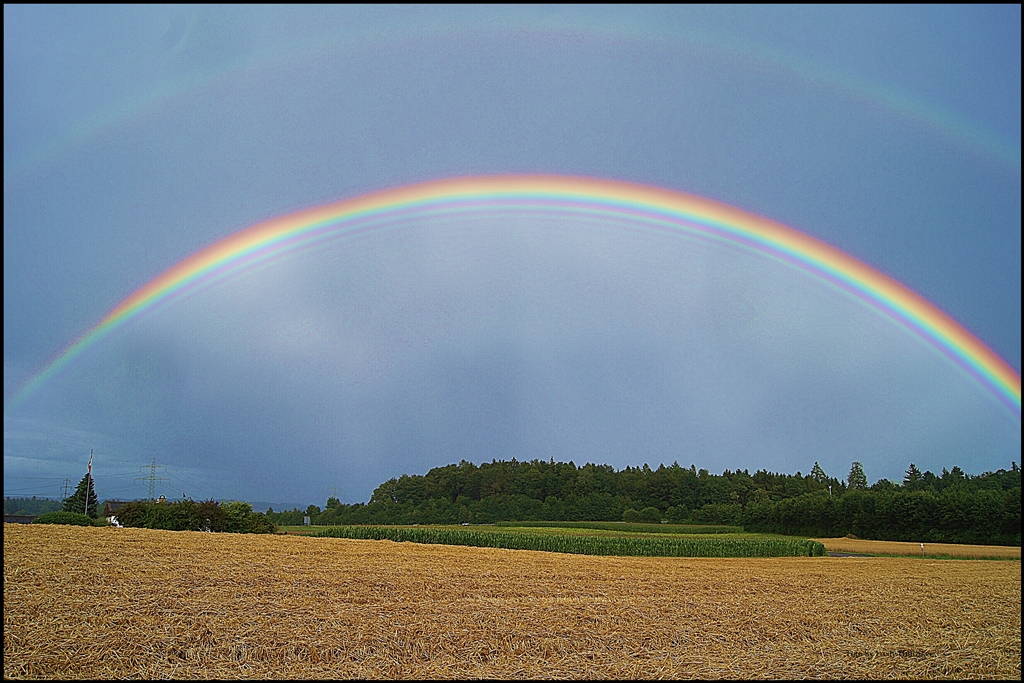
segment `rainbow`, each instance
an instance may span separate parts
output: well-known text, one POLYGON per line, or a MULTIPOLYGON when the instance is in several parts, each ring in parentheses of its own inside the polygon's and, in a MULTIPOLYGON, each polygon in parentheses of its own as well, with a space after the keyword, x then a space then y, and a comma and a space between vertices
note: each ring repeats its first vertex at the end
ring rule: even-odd
POLYGON ((730 40, 723 36, 651 25, 617 16, 614 22, 597 18, 592 23, 562 22, 552 16, 541 22, 520 21, 507 17, 493 24, 466 22, 461 24, 418 17, 415 23, 374 32, 351 30, 327 33, 316 38, 309 37, 259 52, 238 61, 161 84, 140 96, 111 105, 19 158, 4 159, 4 182, 6 186, 59 161, 68 146, 82 144, 95 135, 134 122, 142 116, 160 111, 176 100, 196 100, 207 96, 206 91, 225 87, 226 83, 256 78, 267 71, 310 62, 318 64, 341 59, 349 52, 365 53, 377 49, 436 39, 439 35, 458 44, 483 39, 507 42, 510 29, 557 42, 591 41, 595 45, 629 42, 644 50, 668 45, 693 51, 702 59, 732 60, 751 70, 767 70, 776 78, 797 79, 851 100, 867 103, 889 117, 895 115, 968 152, 998 163, 1020 176, 1021 152, 1019 144, 1003 135, 985 129, 940 108, 847 73, 742 40, 730 40))
POLYGON ((922 337, 988 388, 1020 418, 1021 410, 1021 383, 1019 373, 956 321, 910 289, 836 248, 782 224, 715 201, 662 188, 612 180, 548 175, 507 175, 452 178, 378 191, 271 219, 238 231, 191 255, 137 289, 31 378, 15 397, 12 404, 33 391, 81 353, 127 321, 202 286, 294 250, 305 248, 325 239, 369 229, 410 216, 441 215, 464 212, 503 210, 534 210, 628 217, 649 222, 661 229, 742 245, 802 268, 850 292, 922 337))

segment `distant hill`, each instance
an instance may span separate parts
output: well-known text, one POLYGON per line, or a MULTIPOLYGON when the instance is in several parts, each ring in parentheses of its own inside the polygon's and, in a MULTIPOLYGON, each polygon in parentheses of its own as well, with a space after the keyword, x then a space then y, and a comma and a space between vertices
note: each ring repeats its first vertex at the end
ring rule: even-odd
POLYGON ((62 501, 45 498, 38 498, 34 496, 30 498, 17 498, 5 497, 4 502, 4 514, 35 515, 39 515, 47 512, 58 511, 62 508, 62 501))
POLYGON ((305 510, 308 506, 308 504, 289 503, 281 503, 261 501, 252 501, 251 504, 255 512, 266 512, 268 508, 272 508, 276 512, 288 511, 294 509, 305 510))

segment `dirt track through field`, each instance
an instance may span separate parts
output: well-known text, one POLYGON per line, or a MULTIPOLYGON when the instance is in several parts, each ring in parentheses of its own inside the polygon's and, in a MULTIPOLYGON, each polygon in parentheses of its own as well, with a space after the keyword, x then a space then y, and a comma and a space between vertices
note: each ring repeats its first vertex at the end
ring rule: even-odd
POLYGON ((219 677, 281 678, 522 677, 593 678, 616 677, 849 678, 992 677, 1020 679, 1021 563, 887 558, 680 559, 604 557, 370 541, 77 527, 4 525, 4 673, 6 678, 219 677))

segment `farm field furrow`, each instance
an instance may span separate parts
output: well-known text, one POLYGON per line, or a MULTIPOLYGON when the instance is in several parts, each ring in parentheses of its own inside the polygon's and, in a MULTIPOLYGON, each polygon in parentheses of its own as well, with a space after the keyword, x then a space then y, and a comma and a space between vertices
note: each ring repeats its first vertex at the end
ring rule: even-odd
POLYGON ((827 558, 717 559, 585 556, 499 549, 340 539, 37 525, 4 525, 4 678, 463 678, 467 677, 648 678, 664 677, 797 678, 1020 678, 1020 563, 889 558, 827 558))

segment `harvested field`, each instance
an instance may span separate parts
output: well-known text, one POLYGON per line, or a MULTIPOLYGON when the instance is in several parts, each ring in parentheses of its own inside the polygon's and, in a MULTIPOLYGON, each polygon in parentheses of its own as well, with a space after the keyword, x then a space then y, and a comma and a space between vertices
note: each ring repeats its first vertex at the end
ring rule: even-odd
POLYGON ((588 678, 728 677, 737 678, 1020 678, 1020 563, 887 558, 720 559, 604 557, 498 549, 288 536, 262 536, 87 527, 4 525, 4 674, 6 678, 374 678, 533 677, 588 678))
MULTIPOLYGON (((815 540, 822 542, 828 551, 859 553, 921 556, 921 543, 880 541, 843 538, 820 538, 815 540)), ((925 543, 924 553, 925 557, 989 558, 1021 559, 1021 547, 1009 546, 972 545, 960 544, 925 543)))

